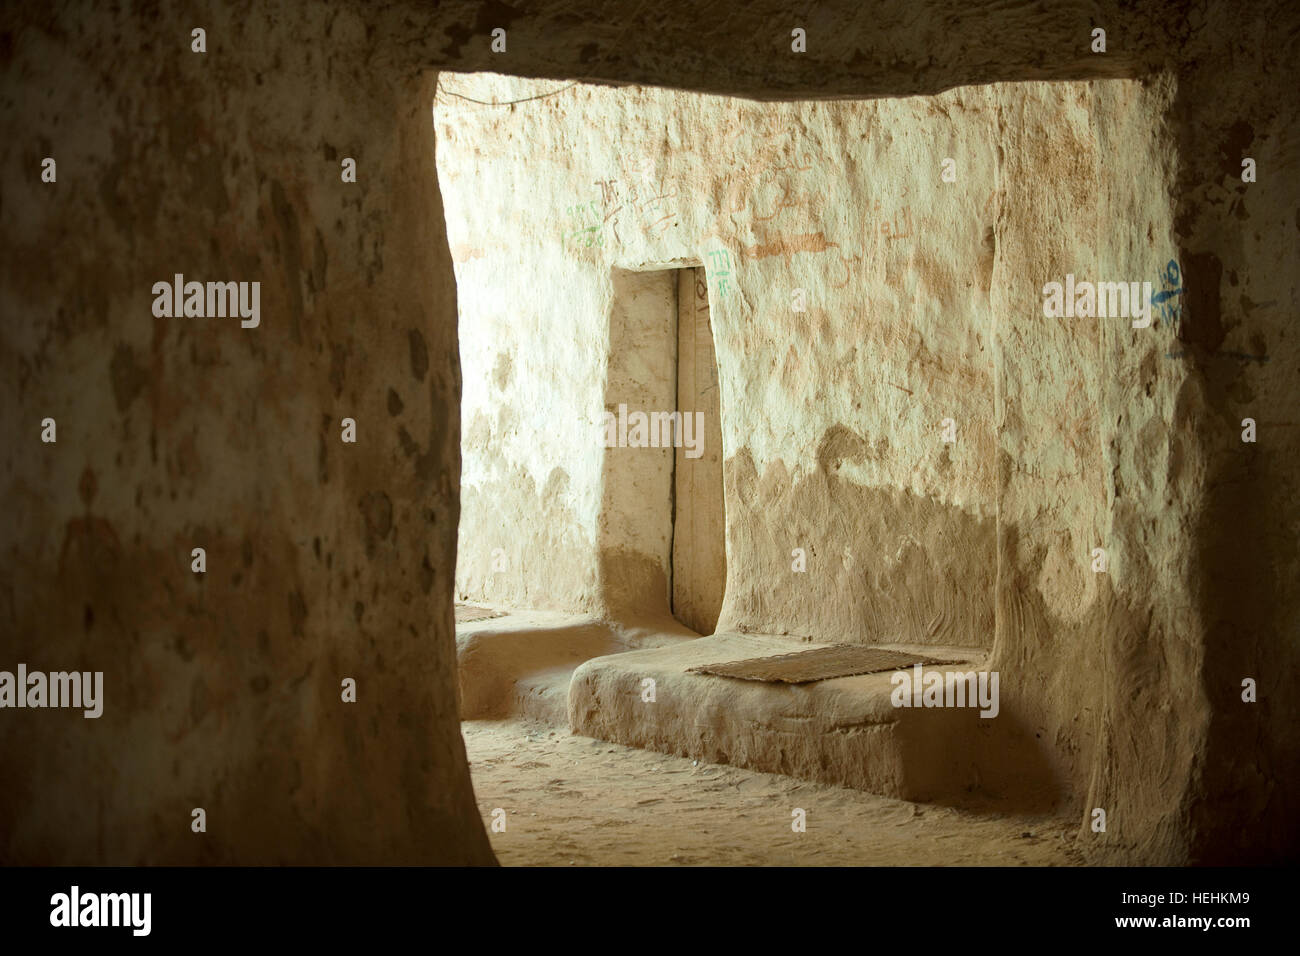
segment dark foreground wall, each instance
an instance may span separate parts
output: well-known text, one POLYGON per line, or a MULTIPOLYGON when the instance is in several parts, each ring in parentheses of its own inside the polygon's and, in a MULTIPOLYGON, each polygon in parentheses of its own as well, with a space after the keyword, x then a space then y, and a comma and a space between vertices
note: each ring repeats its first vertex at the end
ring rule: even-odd
POLYGON ((68 711, 0 711, 1 855, 12 862, 488 862, 493 859, 474 804, 457 717, 450 599, 458 505, 459 433, 454 283, 442 225, 430 116, 434 76, 385 61, 356 14, 320 5, 276 14, 215 4, 207 12, 70 10, 51 21, 9 25, 5 38, 3 145, 5 496, 2 668, 103 670, 104 716, 92 721, 68 711), (178 273, 197 280, 261 280, 261 325, 245 330, 237 318, 155 318, 151 286, 178 273), (57 184, 39 182, 42 156, 57 158, 57 184), (207 28, 207 54, 191 53, 190 30, 207 28), (57 444, 40 442, 40 421, 57 419, 57 444), (191 548, 206 548, 206 574, 191 572, 191 548), (342 158, 356 158, 356 184, 341 181, 342 158), (191 832, 191 810, 206 810, 207 833, 191 832), (342 418, 356 420, 356 443, 342 442, 342 418), (341 700, 346 677, 356 679, 356 703, 341 700))
MULTIPOLYGON (((1194 531, 1192 553, 1151 557, 1196 595, 1188 631, 1151 628, 1132 607, 1102 641, 1108 689, 1092 710, 1099 741, 1089 802, 1111 808, 1107 850, 1134 863, 1271 858, 1295 855, 1296 671, 1295 336, 1288 335, 1300 218, 1294 151, 1297 16, 1283 5, 1136 10, 1086 4, 998 4, 990 14, 964 3, 825 4, 805 17, 775 4, 489 4, 141 5, 11 13, 0 32, 0 272, 4 521, 0 536, 0 669, 104 671, 104 716, 91 721, 70 710, 0 710, 0 856, 8 862, 490 862, 457 728, 450 600, 458 503, 459 388, 453 280, 438 197, 430 116, 433 71, 441 67, 658 84, 763 97, 900 95, 997 80, 1173 75, 1177 82, 1178 237, 1186 287, 1181 323, 1188 385, 1164 440, 1173 448, 1160 491, 1194 531), (188 279, 261 282, 261 325, 245 330, 235 318, 155 317, 152 285, 179 272, 188 279), (1254 414, 1261 440, 1242 446, 1239 419, 1254 414), (791 27, 808 29, 809 53, 788 53, 791 27), (1240 156, 1258 159, 1259 182, 1240 183, 1240 156), (1108 54, 1089 52, 1089 29, 1108 29, 1108 54), (1259 680, 1260 702, 1240 703, 1241 677, 1259 680), (488 33, 508 29, 508 53, 491 54, 488 33), (207 53, 190 52, 193 28, 207 30, 207 53), (357 183, 340 181, 343 158, 357 159, 357 183), (41 182, 42 158, 57 160, 57 183, 41 182), (41 442, 43 418, 56 419, 57 443, 41 442), (342 418, 356 419, 356 443, 341 441, 342 418), (206 810, 207 833, 191 832, 191 811, 206 810), (190 570, 194 547, 206 548, 206 573, 190 570), (356 679, 356 703, 340 699, 344 679, 356 679), (1150 800, 1151 781, 1175 799, 1150 800)), ((1140 553, 1147 500, 1125 517, 1123 501, 1153 490, 1114 488, 1118 531, 1127 553, 1140 553)))

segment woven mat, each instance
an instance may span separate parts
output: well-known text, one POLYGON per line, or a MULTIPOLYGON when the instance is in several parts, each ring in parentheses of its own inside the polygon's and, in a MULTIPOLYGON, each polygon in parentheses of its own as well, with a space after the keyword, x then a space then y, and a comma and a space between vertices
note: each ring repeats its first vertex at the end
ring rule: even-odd
POLYGON ((856 645, 834 645, 776 655, 688 668, 689 672, 766 682, 779 682, 799 684, 829 679, 908 668, 916 664, 929 665, 958 663, 949 659, 856 645))
POLYGON ((455 605, 455 623, 466 623, 490 619, 503 616, 503 613, 480 607, 467 605, 455 605))

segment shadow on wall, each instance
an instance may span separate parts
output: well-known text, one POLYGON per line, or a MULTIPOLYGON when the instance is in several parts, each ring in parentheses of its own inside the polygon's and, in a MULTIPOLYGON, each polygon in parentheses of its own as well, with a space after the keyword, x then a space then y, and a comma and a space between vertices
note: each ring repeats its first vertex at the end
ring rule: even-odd
POLYGON ((931 498, 922 498, 902 490, 866 487, 839 475, 842 465, 889 453, 887 439, 873 445, 840 424, 826 430, 819 445, 817 470, 795 483, 781 461, 768 465, 761 477, 747 448, 726 462, 729 554, 757 557, 755 564, 729 566, 723 629, 797 634, 822 640, 858 643, 948 644, 989 649, 994 637, 994 591, 997 571, 995 522, 931 498), (805 549, 806 571, 795 571, 791 554, 796 547, 805 549))
MULTIPOLYGON (((1240 396, 1268 392, 1269 366, 1249 366, 1221 350, 1229 332, 1220 308, 1224 268, 1216 255, 1183 252, 1186 315, 1179 328, 1179 338, 1201 391, 1189 413, 1203 418, 1202 432, 1224 436, 1210 456, 1205 496, 1197 516, 1192 571, 1206 638, 1200 685, 1211 709, 1205 756, 1189 802, 1196 862, 1275 862, 1300 840, 1293 783, 1298 773, 1294 729, 1297 719, 1294 689, 1300 681, 1294 642, 1283 635, 1294 634, 1283 569, 1296 567, 1298 546, 1294 527, 1277 519, 1292 510, 1286 490, 1293 485, 1293 456, 1241 440, 1242 418, 1255 414, 1262 441, 1278 445, 1290 436, 1264 433, 1273 415, 1256 413, 1240 396), (1257 699, 1251 704, 1242 699, 1244 678, 1255 679, 1257 699), (1242 829, 1241 820, 1257 821, 1254 828, 1242 829)), ((1294 346, 1281 345, 1291 356, 1272 355, 1294 368, 1294 346)), ((1258 334, 1251 352, 1265 353, 1264 337, 1258 334)))
POLYGON ((1005 703, 995 719, 982 719, 975 710, 958 708, 899 709, 896 731, 906 758, 899 764, 900 791, 914 799, 950 805, 991 802, 999 812, 1047 813, 1057 808, 1065 791, 1044 748, 1036 740, 1031 724, 1018 714, 1009 711, 1005 703))
MULTIPOLYGON (((574 573, 573 563, 586 562, 584 543, 574 530, 581 525, 571 502, 571 480, 566 468, 554 465, 540 486, 523 466, 516 465, 496 477, 462 488, 462 506, 459 524, 456 576, 456 599, 502 607, 566 610, 590 610, 593 598, 579 583, 590 579, 587 575, 574 573), (502 509, 502 502, 528 502, 530 506, 522 521, 502 509)), ((486 455, 493 439, 491 430, 485 429, 473 438, 475 452, 486 455)))

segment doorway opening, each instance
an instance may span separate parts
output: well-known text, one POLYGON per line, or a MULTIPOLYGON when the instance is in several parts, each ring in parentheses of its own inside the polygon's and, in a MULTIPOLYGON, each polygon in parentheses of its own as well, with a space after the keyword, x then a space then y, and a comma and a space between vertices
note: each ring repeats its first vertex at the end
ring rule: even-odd
POLYGON ((677 410, 683 416, 698 412, 697 421, 704 426, 698 455, 686 446, 674 449, 674 462, 671 567, 671 611, 679 621, 701 634, 713 634, 721 611, 726 579, 725 517, 720 390, 705 271, 701 266, 677 270, 677 410))
POLYGON ((690 267, 645 272, 613 269, 605 401, 605 450, 600 528, 601 582, 605 603, 618 615, 662 614, 666 608, 677 620, 699 634, 712 634, 718 621, 726 582, 725 510, 723 492, 722 408, 705 269, 690 267))

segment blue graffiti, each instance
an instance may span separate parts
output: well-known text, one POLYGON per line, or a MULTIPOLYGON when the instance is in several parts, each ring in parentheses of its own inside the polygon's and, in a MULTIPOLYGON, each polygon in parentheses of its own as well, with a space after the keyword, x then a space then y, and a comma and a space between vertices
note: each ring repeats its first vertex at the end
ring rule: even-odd
POLYGON ((1160 281, 1162 287, 1161 291, 1152 295, 1151 304, 1154 318, 1158 324, 1160 318, 1164 318, 1170 324, 1176 327, 1181 320, 1182 310, 1181 302, 1172 301, 1175 296, 1182 295, 1185 290, 1180 286, 1181 274, 1177 261, 1171 259, 1167 264, 1160 281))

